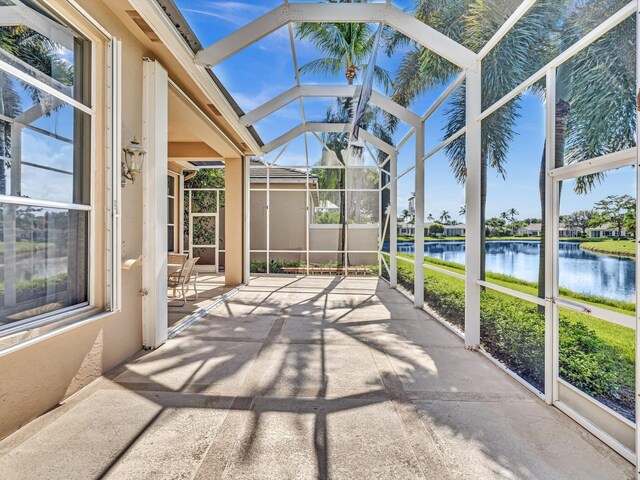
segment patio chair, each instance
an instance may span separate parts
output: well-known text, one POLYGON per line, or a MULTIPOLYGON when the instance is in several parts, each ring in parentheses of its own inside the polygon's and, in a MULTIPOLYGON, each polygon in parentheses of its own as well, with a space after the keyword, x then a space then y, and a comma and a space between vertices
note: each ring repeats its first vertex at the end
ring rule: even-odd
POLYGON ((198 299, 197 284, 197 272, 194 271, 194 267, 200 257, 195 257, 186 261, 181 269, 175 271, 168 275, 168 284, 169 288, 173 288, 174 292, 179 288, 181 292, 181 296, 183 303, 179 306, 184 306, 186 303, 186 295, 193 279, 193 286, 195 293, 195 299, 198 299))
POLYGON ((168 264, 172 264, 179 265, 183 267, 188 258, 188 254, 173 253, 169 253, 167 258, 168 262, 168 264))
MULTIPOLYGON (((183 268, 185 263, 188 258, 188 254, 172 253, 168 253, 167 262, 170 267, 170 274, 175 272, 183 268)), ((177 296, 176 295, 176 288, 173 288, 173 297, 177 296)))

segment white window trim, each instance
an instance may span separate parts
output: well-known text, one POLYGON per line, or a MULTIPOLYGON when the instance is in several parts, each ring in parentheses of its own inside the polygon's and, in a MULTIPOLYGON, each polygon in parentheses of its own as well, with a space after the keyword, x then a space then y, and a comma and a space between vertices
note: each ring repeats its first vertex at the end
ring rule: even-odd
POLYGON ((67 16, 49 0, 40 0, 44 5, 60 18, 64 19, 67 25, 85 38, 91 53, 90 64, 90 107, 77 101, 1 61, 0 68, 74 107, 90 116, 90 179, 90 205, 48 201, 38 201, 27 198, 0 195, 0 202, 18 205, 34 205, 88 212, 87 301, 49 313, 10 324, 0 334, 0 357, 79 327, 102 319, 119 310, 121 302, 121 277, 120 273, 121 253, 120 203, 121 97, 121 49, 120 42, 114 37, 84 10, 71 0, 70 5, 98 31, 98 35, 81 26, 69 21, 67 16), (98 187, 95 181, 96 157, 96 118, 99 113, 105 114, 106 127, 105 167, 108 172, 105 199, 107 231, 99 233, 95 213, 95 200, 98 187), (105 297, 104 305, 96 305, 96 258, 90 253, 95 251, 97 235, 107 234, 106 239, 107 250, 105 257, 105 297), (105 47, 105 72, 106 79, 105 112, 97 112, 95 108, 97 96, 102 93, 97 91, 97 49, 103 39, 105 47))

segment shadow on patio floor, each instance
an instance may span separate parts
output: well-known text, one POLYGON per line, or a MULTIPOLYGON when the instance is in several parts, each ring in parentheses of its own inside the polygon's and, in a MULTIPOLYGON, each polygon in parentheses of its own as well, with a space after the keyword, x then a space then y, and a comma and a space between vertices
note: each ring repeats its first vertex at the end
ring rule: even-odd
POLYGON ((376 278, 260 277, 158 350, 141 355, 75 396, 19 443, 6 438, 0 469, 0 478, 305 478, 424 478, 619 479, 633 477, 633 467, 553 408, 548 407, 479 354, 465 350, 461 339, 376 278))

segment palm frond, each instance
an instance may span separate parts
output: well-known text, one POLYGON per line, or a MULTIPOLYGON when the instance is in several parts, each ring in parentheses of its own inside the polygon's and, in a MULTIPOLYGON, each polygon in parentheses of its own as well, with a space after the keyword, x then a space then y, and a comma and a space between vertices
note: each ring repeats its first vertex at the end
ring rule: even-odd
POLYGON ((341 59, 337 58, 326 58, 316 59, 300 67, 299 70, 301 74, 328 73, 332 75, 339 75, 341 72, 342 64, 341 59))

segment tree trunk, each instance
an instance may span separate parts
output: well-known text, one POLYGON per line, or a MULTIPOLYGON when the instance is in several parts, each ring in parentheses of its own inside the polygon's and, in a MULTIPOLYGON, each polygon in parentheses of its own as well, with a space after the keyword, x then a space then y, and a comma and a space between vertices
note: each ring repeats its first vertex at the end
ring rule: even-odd
MULTIPOLYGON (((546 230, 546 148, 544 148, 540 167, 539 180, 539 184, 541 211, 541 217, 542 221, 541 226, 540 250, 538 280, 538 298, 545 298, 546 289, 545 268, 545 255, 547 254, 545 246, 546 230)), ((554 167, 557 168, 564 165, 564 158, 568 119, 570 111, 570 104, 563 99, 559 99, 556 105, 555 120, 555 152, 554 167)), ((539 310, 542 314, 545 308, 540 306, 539 310)), ((560 202, 560 195, 556 201, 560 202)), ((559 193, 562 191, 560 186, 559 193)))
MULTIPOLYGON (((340 243, 341 259, 340 266, 348 267, 348 254, 346 250, 347 211, 346 198, 347 159, 343 157, 344 168, 341 169, 340 180, 340 222, 341 226, 340 237, 340 243)), ((350 116, 351 115, 352 103, 352 99, 348 98, 345 101, 345 107, 350 116)), ((353 77, 350 77, 349 73, 349 69, 348 67, 346 77, 349 85, 353 85, 353 77)), ((351 147, 347 143, 347 149, 351 147)), ((347 150, 347 156, 350 152, 347 150)))
POLYGON ((487 190, 487 181, 488 159, 487 152, 483 152, 481 160, 481 208, 480 213, 481 219, 480 254, 480 280, 484 281, 486 277, 486 224, 485 226, 486 216, 487 190))

